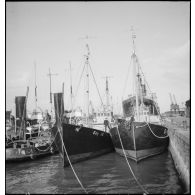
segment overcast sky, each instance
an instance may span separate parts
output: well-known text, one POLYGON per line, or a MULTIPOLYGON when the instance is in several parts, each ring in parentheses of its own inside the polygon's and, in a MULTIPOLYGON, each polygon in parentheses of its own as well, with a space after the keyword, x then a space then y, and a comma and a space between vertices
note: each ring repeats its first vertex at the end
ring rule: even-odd
MULTIPOLYGON (((84 64, 84 54, 86 54, 86 40, 81 38, 87 35, 92 38, 87 41, 90 48, 90 63, 102 96, 105 97, 105 80, 101 77, 108 76, 112 76, 109 81, 110 92, 113 98, 114 105, 121 105, 121 101, 132 50, 131 27, 133 24, 136 34, 136 50, 144 73, 152 91, 156 93, 161 112, 166 111, 170 109, 170 102, 169 93, 174 94, 179 105, 189 99, 190 95, 189 89, 190 45, 190 2, 144 2, 142 1, 138 2, 6 2, 6 110, 14 109, 14 97, 25 95, 27 86, 30 87, 28 102, 28 110, 34 109, 34 63, 36 63, 37 69, 37 81, 38 105, 44 110, 49 107, 49 79, 47 75, 50 67, 52 73, 57 73, 58 75, 52 77, 52 92, 62 92, 62 82, 65 82, 65 107, 69 109, 70 105, 69 91, 70 81, 69 61, 72 65, 73 91, 76 90, 81 72, 84 64)), ((90 82, 90 98, 95 106, 101 104, 94 84, 90 82)), ((82 104, 81 90, 78 94, 77 102, 78 106, 82 104)), ((127 87, 125 94, 127 96, 130 92, 127 87)), ((81 82, 81 89, 84 85, 81 82)))

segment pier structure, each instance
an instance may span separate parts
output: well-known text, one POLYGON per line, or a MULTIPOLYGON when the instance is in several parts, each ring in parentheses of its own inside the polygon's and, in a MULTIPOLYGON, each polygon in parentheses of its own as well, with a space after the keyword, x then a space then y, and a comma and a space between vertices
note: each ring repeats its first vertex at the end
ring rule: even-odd
POLYGON ((166 126, 168 129, 168 134, 170 139, 169 144, 169 150, 171 154, 177 171, 187 193, 191 192, 190 191, 190 118, 186 117, 179 116, 177 117, 173 117, 167 118, 165 127, 166 126))

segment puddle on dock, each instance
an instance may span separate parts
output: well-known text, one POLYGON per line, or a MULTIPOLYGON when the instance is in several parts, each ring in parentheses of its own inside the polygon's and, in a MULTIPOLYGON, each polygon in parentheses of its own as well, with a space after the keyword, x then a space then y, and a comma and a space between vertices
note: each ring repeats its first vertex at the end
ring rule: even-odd
MULTIPOLYGON (((21 163, 6 164, 6 193, 50 193, 54 194, 71 193, 85 193, 80 186, 73 173, 71 167, 63 168, 61 157, 58 155, 54 155, 33 161, 21 163)), ((132 194, 139 193, 143 193, 143 192, 134 180, 132 175, 124 158, 115 153, 111 153, 86 161, 75 164, 73 166, 78 176, 88 193, 128 193, 132 194)), ((133 160, 129 160, 131 166, 136 176, 146 190, 150 193, 169 193, 173 194, 184 193, 170 153, 168 151, 164 153, 141 161, 137 165, 133 160)))

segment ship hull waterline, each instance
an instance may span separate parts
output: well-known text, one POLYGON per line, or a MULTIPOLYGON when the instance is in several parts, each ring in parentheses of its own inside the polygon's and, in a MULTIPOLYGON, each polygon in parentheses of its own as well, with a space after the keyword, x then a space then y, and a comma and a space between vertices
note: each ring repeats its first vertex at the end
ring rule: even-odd
POLYGON ((114 147, 111 139, 110 134, 102 131, 91 128, 76 125, 63 123, 62 128, 63 132, 59 132, 61 131, 57 128, 57 126, 54 127, 52 133, 54 134, 58 133, 57 134, 55 142, 56 146, 61 154, 63 154, 64 167, 69 166, 69 159, 72 164, 75 163, 90 159, 107 153, 114 152, 114 147), (61 137, 61 135, 63 138, 63 143, 61 137), (66 153, 67 152, 68 155, 68 159, 66 153), (63 144, 64 142, 64 146, 63 148, 63 144), (65 151, 66 148, 66 152, 65 151))
POLYGON ((40 146, 37 150, 37 148, 28 147, 30 148, 6 148, 6 163, 16 162, 20 162, 29 160, 33 160, 39 158, 51 155, 58 152, 54 149, 55 147, 53 146, 51 147, 50 148, 48 144, 47 146, 40 146), (41 150, 43 151, 40 151, 41 150))
POLYGON ((167 149, 169 141, 169 139, 167 135, 167 128, 161 125, 154 124, 141 122, 134 122, 130 124, 124 122, 113 128, 110 131, 111 136, 116 152, 121 155, 131 159, 137 162, 139 162, 139 161, 155 155, 159 154, 163 152, 167 149), (121 142, 122 140, 122 144, 121 146, 121 142))

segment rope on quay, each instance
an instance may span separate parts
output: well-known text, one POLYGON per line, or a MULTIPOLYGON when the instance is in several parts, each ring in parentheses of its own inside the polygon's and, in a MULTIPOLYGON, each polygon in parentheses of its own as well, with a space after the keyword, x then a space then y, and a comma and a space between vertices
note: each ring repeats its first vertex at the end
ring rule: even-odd
POLYGON ((134 178, 138 185, 142 190, 144 193, 142 194, 148 194, 150 193, 146 191, 142 185, 138 180, 135 175, 130 165, 125 152, 122 141, 120 135, 118 128, 118 126, 116 127, 117 131, 120 141, 124 155, 129 168, 129 169, 131 172, 134 178))

